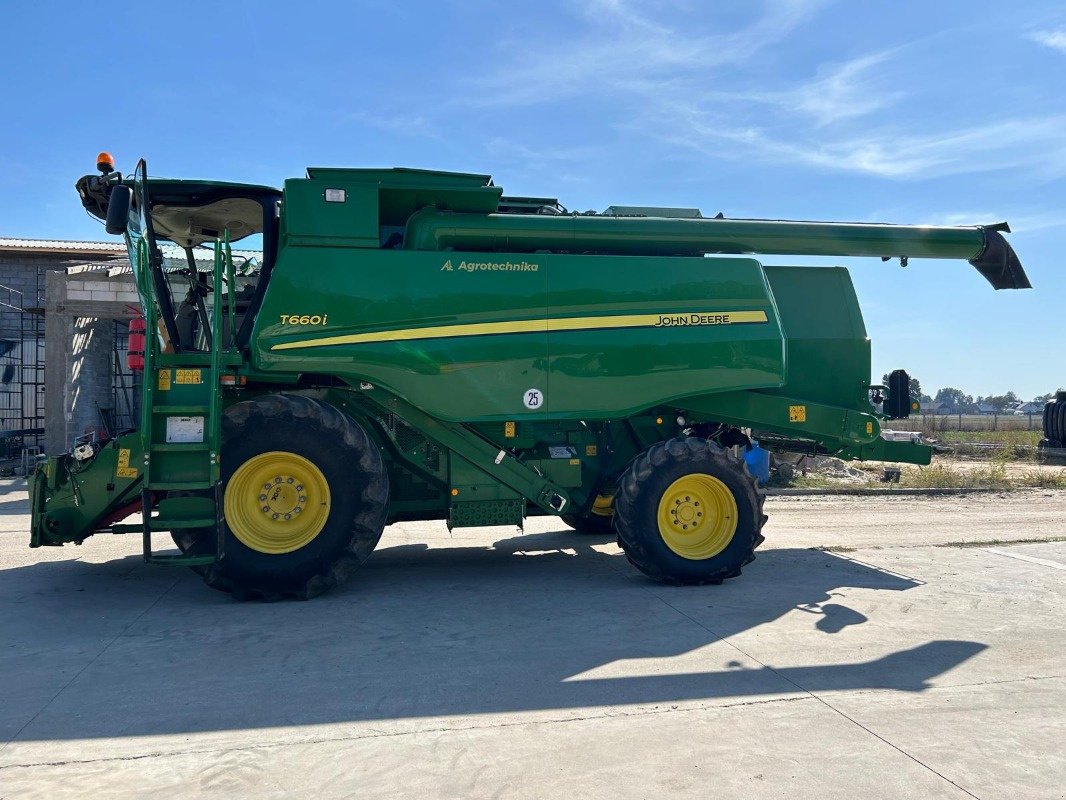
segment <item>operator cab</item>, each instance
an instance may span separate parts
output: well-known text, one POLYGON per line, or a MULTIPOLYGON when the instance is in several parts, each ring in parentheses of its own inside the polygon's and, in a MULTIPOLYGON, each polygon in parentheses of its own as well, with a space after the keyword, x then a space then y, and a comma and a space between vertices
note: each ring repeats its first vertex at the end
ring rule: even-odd
POLYGON ((208 351, 211 346, 210 314, 214 245, 226 241, 231 245, 236 285, 224 287, 223 320, 227 320, 231 298, 235 309, 235 335, 224 326, 222 340, 243 348, 249 338, 253 321, 277 256, 279 190, 270 187, 212 181, 148 179, 145 161, 139 162, 132 177, 115 172, 112 158, 104 152, 97 158, 101 175, 86 175, 75 184, 83 205, 89 213, 105 221, 109 233, 124 235, 139 288, 149 287, 156 300, 170 349, 176 352, 208 351), (151 272, 150 281, 139 280, 141 269, 151 272))

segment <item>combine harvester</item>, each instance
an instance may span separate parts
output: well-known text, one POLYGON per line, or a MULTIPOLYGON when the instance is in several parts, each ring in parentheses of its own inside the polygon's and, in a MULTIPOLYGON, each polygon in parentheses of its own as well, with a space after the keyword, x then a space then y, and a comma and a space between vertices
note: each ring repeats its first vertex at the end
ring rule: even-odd
POLYGON ((570 213, 551 198, 506 197, 488 176, 407 169, 313 169, 279 189, 242 184, 148 178, 144 160, 126 177, 101 153, 99 172, 76 183, 83 205, 127 242, 147 327, 140 430, 52 457, 33 478, 31 547, 80 543, 95 533, 141 533, 147 562, 192 567, 213 587, 246 598, 312 597, 333 586, 369 557, 387 524, 407 520, 446 520, 449 527, 521 524, 529 514, 555 515, 580 532, 614 533, 632 564, 651 577, 676 584, 716 583, 739 574, 763 539, 762 493, 737 452, 750 444, 746 428, 806 450, 849 458, 929 464, 929 447, 880 437, 882 420, 906 417, 911 409, 907 373, 897 370, 887 387, 870 384, 870 345, 847 269, 763 265, 747 253, 968 260, 997 290, 1031 285, 1000 226, 926 227, 703 218, 697 210, 613 207, 602 213, 570 213), (234 265, 229 243, 256 234, 263 236, 263 263, 234 265), (165 270, 159 246, 165 241, 186 249, 188 269, 165 270), (198 271, 193 248, 214 247, 214 271, 198 271), (156 534, 170 534, 181 553, 157 554, 156 534))

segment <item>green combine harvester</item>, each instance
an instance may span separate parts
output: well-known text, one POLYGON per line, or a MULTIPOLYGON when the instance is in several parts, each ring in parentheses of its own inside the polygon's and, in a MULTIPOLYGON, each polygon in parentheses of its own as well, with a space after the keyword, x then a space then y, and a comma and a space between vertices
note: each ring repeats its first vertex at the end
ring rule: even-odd
POLYGON ((451 526, 521 526, 528 515, 555 515, 578 532, 613 533, 634 567, 657 580, 683 584, 717 583, 738 575, 763 539, 763 493, 743 460, 752 432, 777 446, 847 458, 928 464, 930 447, 881 438, 882 421, 910 414, 907 373, 897 369, 887 386, 871 385, 870 345, 847 269, 763 265, 749 254, 775 254, 960 259, 969 261, 996 289, 1030 287, 1001 226, 931 227, 705 218, 695 209, 613 207, 602 213, 570 213, 553 198, 506 197, 488 176, 409 169, 313 169, 277 188, 210 181, 149 179, 144 160, 126 177, 101 153, 99 172, 76 182, 83 205, 127 243, 147 328, 139 430, 51 457, 32 478, 32 547, 80 543, 95 533, 141 533, 147 562, 193 567, 210 586, 244 598, 313 597, 338 583, 370 556, 387 524, 408 520, 444 520, 451 526), (258 233, 262 238, 262 263, 234 260, 230 244, 258 233), (166 267, 160 247, 165 241, 185 250, 187 269, 166 267), (199 270, 193 250, 213 247, 214 270, 199 270), (158 534, 168 534, 181 552, 158 553, 158 534))

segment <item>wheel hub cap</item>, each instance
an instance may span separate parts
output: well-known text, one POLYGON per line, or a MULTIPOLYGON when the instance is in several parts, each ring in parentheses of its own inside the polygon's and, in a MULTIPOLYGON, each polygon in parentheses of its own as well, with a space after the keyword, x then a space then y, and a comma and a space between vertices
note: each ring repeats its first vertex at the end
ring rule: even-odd
POLYGON ((678 478, 664 491, 659 504, 657 518, 660 535, 669 549, 681 557, 692 560, 703 560, 715 556, 726 548, 735 534, 738 522, 737 504, 733 494, 722 481, 711 475, 695 473, 678 478))
POLYGON ((253 550, 270 554, 288 553, 305 546, 321 532, 329 515, 330 495, 328 483, 319 468, 306 458, 290 452, 272 451, 251 457, 235 471, 226 486, 224 503, 227 523, 236 538, 253 550))

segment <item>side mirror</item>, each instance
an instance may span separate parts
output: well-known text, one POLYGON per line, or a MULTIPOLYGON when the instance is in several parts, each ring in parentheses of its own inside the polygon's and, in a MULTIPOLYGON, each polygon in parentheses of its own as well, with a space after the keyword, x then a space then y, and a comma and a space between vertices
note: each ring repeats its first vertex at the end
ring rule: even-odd
POLYGON ((117 184, 112 187, 109 198, 105 223, 105 229, 108 234, 115 235, 120 235, 126 232, 132 199, 132 188, 123 184, 117 184))
POLYGON ((884 412, 890 419, 904 419, 910 415, 912 407, 912 400, 910 396, 910 377, 904 370, 898 369, 888 375, 888 395, 885 401, 884 412))

